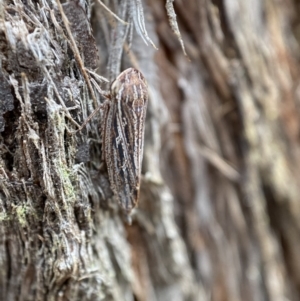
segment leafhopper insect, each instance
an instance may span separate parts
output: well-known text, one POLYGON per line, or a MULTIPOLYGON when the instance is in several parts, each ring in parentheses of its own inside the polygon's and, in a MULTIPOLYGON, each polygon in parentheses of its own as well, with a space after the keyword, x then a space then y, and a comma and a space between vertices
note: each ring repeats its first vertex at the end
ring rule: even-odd
MULTIPOLYGON (((140 188, 141 169, 143 154, 145 120, 148 101, 148 90, 146 81, 141 72, 134 68, 128 68, 119 75, 111 84, 109 95, 107 95, 108 100, 100 107, 103 109, 102 134, 102 146, 103 158, 106 163, 111 188, 121 207, 125 214, 129 216, 133 208, 137 206, 140 188)), ((92 114, 85 123, 89 121, 94 114, 92 114)))

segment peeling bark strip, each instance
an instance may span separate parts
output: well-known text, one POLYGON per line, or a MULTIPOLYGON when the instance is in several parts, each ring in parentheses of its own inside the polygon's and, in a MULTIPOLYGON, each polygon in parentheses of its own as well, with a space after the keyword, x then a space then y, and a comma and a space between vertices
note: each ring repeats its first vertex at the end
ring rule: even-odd
POLYGON ((141 166, 143 154, 144 136, 144 128, 148 98, 147 82, 141 72, 133 68, 129 68, 122 72, 111 85, 110 102, 107 102, 104 113, 104 125, 102 131, 104 150, 104 158, 107 165, 108 173, 111 187, 120 205, 128 216, 132 209, 137 205, 139 196, 140 184, 141 166))

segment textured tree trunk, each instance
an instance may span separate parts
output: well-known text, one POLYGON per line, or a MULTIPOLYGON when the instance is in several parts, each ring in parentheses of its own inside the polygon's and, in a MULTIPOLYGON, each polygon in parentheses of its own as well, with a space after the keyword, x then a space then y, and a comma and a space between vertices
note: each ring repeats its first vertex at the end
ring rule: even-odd
POLYGON ((5 0, 0 3, 0 278, 0 300, 137 300, 141 301, 198 300, 205 301, 300 300, 300 182, 299 161, 300 157, 299 124, 300 103, 299 82, 300 6, 297 1, 253 0, 165 0, 138 1, 132 0, 63 2, 46 0, 37 1, 5 0), (132 225, 128 225, 110 187, 106 167, 101 158, 101 127, 104 117, 101 110, 83 130, 74 133, 94 109, 104 101, 97 86, 106 91, 110 86, 99 75, 106 77, 110 83, 122 70, 132 66, 140 70, 148 81, 150 98, 145 129, 145 143, 141 189, 139 205, 132 215, 132 225))

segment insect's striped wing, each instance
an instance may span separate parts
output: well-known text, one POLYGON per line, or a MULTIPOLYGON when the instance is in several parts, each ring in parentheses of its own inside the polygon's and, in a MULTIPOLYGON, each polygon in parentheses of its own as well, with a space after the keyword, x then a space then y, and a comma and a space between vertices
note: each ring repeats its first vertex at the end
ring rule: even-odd
POLYGON ((120 74, 111 86, 111 103, 107 110, 105 120, 105 125, 103 130, 104 144, 104 154, 109 176, 111 187, 121 206, 127 214, 137 205, 139 194, 140 184, 141 166, 143 154, 144 134, 144 128, 148 98, 147 84, 142 74, 137 70, 133 68, 129 68, 120 74))

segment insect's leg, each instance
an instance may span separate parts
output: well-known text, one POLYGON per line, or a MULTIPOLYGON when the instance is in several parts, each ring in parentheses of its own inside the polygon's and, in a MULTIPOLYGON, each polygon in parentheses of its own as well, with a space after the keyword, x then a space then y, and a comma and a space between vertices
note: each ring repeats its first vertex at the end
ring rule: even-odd
POLYGON ((101 130, 102 148, 102 153, 101 158, 104 163, 105 159, 105 141, 106 123, 109 112, 109 108, 111 104, 109 101, 107 101, 102 105, 106 105, 105 106, 103 109, 103 115, 101 125, 101 130))
POLYGON ((109 102, 108 100, 106 101, 102 104, 97 107, 88 117, 84 122, 76 131, 77 132, 82 130, 93 117, 97 114, 99 110, 105 110, 106 107, 109 102))
MULTIPOLYGON (((107 107, 108 101, 105 101, 105 102, 95 109, 79 128, 76 132, 81 131, 92 118, 96 115, 98 111, 102 109, 103 111, 107 107)), ((110 99, 110 93, 107 91, 101 89, 97 83, 92 77, 90 80, 93 84, 99 93, 101 95, 108 99, 110 99)))

